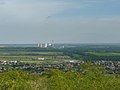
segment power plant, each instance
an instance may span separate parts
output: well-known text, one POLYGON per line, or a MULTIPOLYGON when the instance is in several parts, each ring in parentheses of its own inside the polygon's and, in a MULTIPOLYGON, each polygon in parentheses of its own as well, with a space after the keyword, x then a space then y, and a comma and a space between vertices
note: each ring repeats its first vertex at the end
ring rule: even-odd
POLYGON ((43 48, 53 48, 55 46, 53 44, 49 43, 38 43, 38 47, 43 48))

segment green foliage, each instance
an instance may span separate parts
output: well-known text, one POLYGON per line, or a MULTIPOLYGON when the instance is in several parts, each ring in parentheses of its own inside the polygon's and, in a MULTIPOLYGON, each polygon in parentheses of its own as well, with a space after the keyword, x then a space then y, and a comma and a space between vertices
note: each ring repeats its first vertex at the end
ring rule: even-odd
POLYGON ((13 70, 6 72, 0 73, 0 90, 120 90, 120 75, 109 75, 104 73, 103 68, 102 68, 99 66, 91 65, 93 64, 89 63, 82 66, 81 65, 80 72, 76 72, 68 71, 70 72, 65 72, 58 70, 52 70, 47 73, 47 75, 40 76, 36 75, 32 75, 27 73, 23 71, 19 71, 13 70))
POLYGON ((83 71, 85 72, 81 74, 77 72, 70 72, 72 71, 66 72, 66 73, 58 70, 54 70, 50 71, 53 73, 50 73, 50 77, 48 79, 48 83, 49 89, 47 90, 120 90, 120 79, 119 77, 115 77, 115 75, 106 75, 99 66, 95 66, 90 63, 88 64, 86 64, 82 66, 81 71, 83 71))
POLYGON ((31 84, 30 83, 31 79, 32 81, 31 75, 28 74, 22 71, 8 71, 10 72, 5 72, 0 74, 1 79, 0 77, 0 79, 1 83, 0 81, 0 86, 1 90, 18 90, 23 89, 24 90, 32 88, 31 84))
POLYGON ((36 75, 32 75, 20 70, 16 71, 18 70, 11 70, 7 72, 0 73, 0 90, 47 90, 45 89, 46 87, 45 82, 46 84, 46 78, 45 77, 41 77, 36 75))

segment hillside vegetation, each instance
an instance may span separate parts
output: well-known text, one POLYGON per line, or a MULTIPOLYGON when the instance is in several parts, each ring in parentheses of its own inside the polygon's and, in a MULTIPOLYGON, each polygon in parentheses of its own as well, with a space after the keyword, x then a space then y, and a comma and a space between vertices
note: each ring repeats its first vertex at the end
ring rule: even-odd
POLYGON ((68 71, 70 72, 65 72, 58 70, 51 70, 45 75, 40 76, 38 75, 33 74, 29 74, 26 72, 19 70, 11 70, 4 72, 0 73, 0 90, 120 90, 120 76, 118 75, 113 75, 115 74, 109 75, 110 74, 105 74, 105 71, 100 66, 96 66, 91 64, 86 64, 82 66, 81 65, 80 72, 76 72, 68 71))

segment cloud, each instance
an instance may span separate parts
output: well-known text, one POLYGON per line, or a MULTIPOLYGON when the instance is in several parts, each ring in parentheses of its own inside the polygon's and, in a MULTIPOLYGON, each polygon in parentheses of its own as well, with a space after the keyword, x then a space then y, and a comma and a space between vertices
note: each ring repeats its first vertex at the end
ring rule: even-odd
MULTIPOLYGON (((80 9, 79 11, 84 8, 88 8, 89 5, 94 5, 90 3, 92 3, 97 4, 95 3, 99 3, 100 0, 4 0, 5 4, 0 6, 0 41, 3 42, 16 43, 40 42, 44 42, 49 41, 54 39, 55 41, 62 42, 107 42, 107 40, 112 43, 112 41, 116 42, 120 39, 119 35, 120 31, 119 32, 120 26, 120 17, 116 15, 117 16, 110 16, 112 17, 107 16, 91 17, 88 14, 88 17, 82 16, 76 16, 78 17, 73 16, 69 17, 70 16, 67 11, 67 10, 80 9), (67 15, 65 17, 63 13, 61 17, 58 15, 62 13, 66 11, 67 15)), ((101 0, 102 3, 105 0, 101 0)))
MULTIPOLYGON (((47 21, 47 20, 55 18, 62 18, 58 15, 65 11, 67 14, 67 10, 71 10, 72 8, 77 9, 77 8, 79 9, 84 8, 89 6, 87 4, 91 2, 100 2, 98 1, 104 2, 104 0, 1 0, 0 2, 6 2, 6 5, 1 7, 0 8, 0 13, 1 11, 0 18, 0 24, 10 25, 12 23, 16 23, 20 24, 24 23, 28 24, 27 23, 35 24, 38 23, 40 24, 47 21), (47 17, 51 16, 50 17, 50 18, 47 17)), ((64 14, 62 15, 63 17, 64 19, 64 14)), ((108 0, 110 1, 112 1, 112 0, 108 0)), ((109 1, 107 0, 105 0, 107 1, 109 1)), ((67 18, 66 16, 65 18, 67 18)), ((71 18, 73 18, 72 16, 71 18)))

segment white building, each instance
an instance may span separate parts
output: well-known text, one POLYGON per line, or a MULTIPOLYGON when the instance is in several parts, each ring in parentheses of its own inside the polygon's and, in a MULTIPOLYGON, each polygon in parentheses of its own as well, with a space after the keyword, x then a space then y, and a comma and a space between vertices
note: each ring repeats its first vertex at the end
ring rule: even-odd
POLYGON ((47 48, 48 46, 48 44, 46 43, 40 43, 39 42, 38 47, 43 48, 47 48))
POLYGON ((45 58, 38 58, 38 60, 45 60, 45 58))

